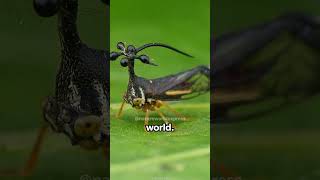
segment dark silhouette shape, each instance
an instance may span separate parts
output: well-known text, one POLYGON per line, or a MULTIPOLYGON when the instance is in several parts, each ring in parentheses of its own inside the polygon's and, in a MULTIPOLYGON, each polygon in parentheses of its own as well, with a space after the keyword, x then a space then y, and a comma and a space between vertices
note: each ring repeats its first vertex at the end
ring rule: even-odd
POLYGON ((52 16, 58 14, 58 30, 61 46, 61 60, 59 69, 56 78, 56 84, 55 95, 47 97, 43 104, 43 117, 46 122, 40 130, 36 142, 29 158, 24 168, 20 171, 11 171, 0 173, 0 175, 26 176, 31 175, 36 165, 38 157, 48 126, 50 126, 53 131, 67 135, 71 141, 72 145, 79 145, 86 149, 97 149, 102 147, 108 161, 109 159, 109 73, 109 52, 106 50, 99 50, 91 48, 81 41, 77 29, 77 23, 78 0, 34 0, 33 4, 34 8, 38 15, 46 17, 52 16))
POLYGON ((317 78, 320 74, 317 73, 320 66, 319 56, 320 40, 320 18, 313 16, 300 13, 290 13, 279 17, 269 22, 258 25, 239 32, 227 33, 211 41, 213 54, 212 58, 213 62, 213 67, 211 71, 212 82, 211 87, 212 93, 212 117, 214 123, 239 121, 240 120, 246 120, 255 117, 277 110, 287 104, 313 95, 319 91, 320 87, 317 78), (273 108, 240 117, 230 115, 230 111, 234 108, 267 100, 272 97, 280 97, 286 99, 281 103, 277 104, 273 108), (297 53, 306 56, 305 58, 298 57, 297 53), (295 54, 288 58, 287 56, 291 54, 295 54))

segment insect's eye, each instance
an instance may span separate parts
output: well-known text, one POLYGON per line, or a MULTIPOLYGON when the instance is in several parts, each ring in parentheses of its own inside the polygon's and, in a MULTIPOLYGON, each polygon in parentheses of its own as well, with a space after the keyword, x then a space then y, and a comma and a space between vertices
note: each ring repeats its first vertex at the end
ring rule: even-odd
POLYGON ((101 124, 99 117, 91 115, 89 116, 87 116, 79 118, 75 121, 74 130, 76 135, 82 137, 89 137, 94 135, 98 133, 99 133, 100 128, 101 124))
POLYGON ((139 98, 135 98, 133 101, 133 105, 135 106, 139 106, 143 104, 144 100, 143 102, 143 99, 139 98))
POLYGON ((136 51, 134 46, 130 45, 127 47, 128 54, 129 53, 135 53, 135 51, 136 51))
POLYGON ((121 58, 120 63, 122 67, 127 67, 128 65, 128 59, 122 59, 121 58))
POLYGON ((121 42, 120 41, 117 45, 117 48, 122 51, 126 50, 125 49, 125 44, 121 42))
POLYGON ((39 16, 44 17, 50 17, 54 15, 58 12, 60 5, 60 0, 34 0, 33 3, 34 9, 39 16))
POLYGON ((110 0, 101 0, 102 2, 103 3, 108 5, 109 7, 110 3, 110 0))
POLYGON ((139 56, 139 58, 141 61, 142 62, 146 64, 149 64, 150 62, 150 58, 146 55, 143 55, 139 56))
POLYGON ((121 54, 117 52, 111 52, 110 55, 110 60, 116 60, 121 54))

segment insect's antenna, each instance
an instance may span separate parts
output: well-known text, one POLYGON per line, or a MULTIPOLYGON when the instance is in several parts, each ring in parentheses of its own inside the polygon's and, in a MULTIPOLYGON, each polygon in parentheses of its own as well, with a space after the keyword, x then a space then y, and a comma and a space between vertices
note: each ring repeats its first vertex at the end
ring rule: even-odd
POLYGON ((137 53, 147 48, 152 47, 163 47, 174 51, 183 55, 187 56, 188 57, 192 57, 192 58, 194 57, 186 53, 175 48, 165 44, 159 43, 149 43, 147 44, 146 44, 136 49, 136 53, 137 53))

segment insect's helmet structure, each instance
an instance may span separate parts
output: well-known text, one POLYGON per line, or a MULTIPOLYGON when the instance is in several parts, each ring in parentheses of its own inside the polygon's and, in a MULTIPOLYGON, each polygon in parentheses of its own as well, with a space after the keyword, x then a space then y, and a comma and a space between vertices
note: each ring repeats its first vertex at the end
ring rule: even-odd
MULTIPOLYGON (((109 138, 109 127, 108 122, 109 118, 108 101, 109 103, 108 83, 108 69, 107 58, 109 51, 100 50, 90 47, 83 42, 80 37, 77 28, 78 4, 78 0, 33 0, 34 11, 41 17, 50 17, 58 14, 58 32, 61 45, 61 59, 59 68, 56 77, 56 81, 55 94, 47 98, 43 106, 44 119, 51 125, 51 129, 59 133, 63 133, 67 135, 73 145, 79 145, 86 149, 95 149, 101 147, 109 138)), ((107 4, 110 1, 101 1, 107 4)))

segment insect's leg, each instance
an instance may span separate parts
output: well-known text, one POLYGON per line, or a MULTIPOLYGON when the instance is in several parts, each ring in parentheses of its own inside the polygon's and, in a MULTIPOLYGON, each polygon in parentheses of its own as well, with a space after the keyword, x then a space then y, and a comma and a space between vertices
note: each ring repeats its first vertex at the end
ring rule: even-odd
POLYGON ((28 160, 22 172, 23 175, 26 176, 31 175, 33 171, 35 168, 36 164, 38 160, 38 158, 40 151, 42 145, 48 129, 48 125, 46 124, 47 125, 42 125, 44 126, 40 128, 37 138, 32 151, 28 160))
POLYGON ((23 169, 19 171, 12 171, 0 172, 0 176, 30 176, 33 172, 34 168, 35 169, 38 158, 42 144, 43 144, 44 138, 46 134, 48 129, 48 125, 46 124, 42 126, 39 131, 38 134, 37 138, 30 155, 28 160, 25 165, 23 169))
POLYGON ((146 109, 146 112, 144 124, 145 126, 148 125, 149 119, 149 111, 150 113, 149 109, 146 109))
POLYGON ((148 125, 149 119, 149 111, 150 113, 149 109, 146 109, 145 113, 146 112, 145 118, 144 125, 145 128, 144 128, 147 133, 146 126, 148 125))
POLYGON ((160 102, 169 110, 182 120, 182 121, 186 121, 188 119, 182 115, 178 112, 172 108, 166 103, 162 101, 160 102))
POLYGON ((124 99, 119 110, 119 112, 118 112, 116 117, 119 118, 121 116, 123 109, 125 105, 125 102, 124 99))
MULTIPOLYGON (((165 116, 164 116, 162 112, 157 109, 155 109, 160 116, 167 125, 169 122, 165 116)), ((171 123, 174 128, 176 128, 176 126, 172 123, 171 123)))
POLYGON ((164 122, 168 124, 169 122, 162 112, 157 109, 155 109, 160 116, 163 120, 164 122))

